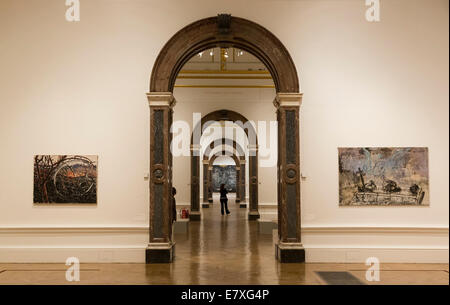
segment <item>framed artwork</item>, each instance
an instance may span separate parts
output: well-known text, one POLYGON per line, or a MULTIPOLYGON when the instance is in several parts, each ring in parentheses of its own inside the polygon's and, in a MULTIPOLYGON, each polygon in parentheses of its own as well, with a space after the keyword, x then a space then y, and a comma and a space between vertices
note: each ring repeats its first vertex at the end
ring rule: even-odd
POLYGON ((220 184, 225 184, 225 188, 232 192, 236 192, 236 165, 213 165, 212 172, 212 184, 214 192, 220 192, 220 184))
POLYGON ((394 147, 390 148, 368 147, 362 148, 338 148, 339 168, 339 206, 429 206, 428 148, 422 147, 394 147))
POLYGON ((90 155, 36 155, 34 158, 34 181, 33 200, 34 204, 97 204, 97 172, 98 156, 90 155))

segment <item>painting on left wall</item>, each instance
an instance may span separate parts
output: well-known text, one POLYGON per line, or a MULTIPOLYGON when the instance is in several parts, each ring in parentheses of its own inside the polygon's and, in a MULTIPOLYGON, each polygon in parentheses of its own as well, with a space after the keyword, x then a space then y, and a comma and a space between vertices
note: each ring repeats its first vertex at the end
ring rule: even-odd
POLYGON ((33 202, 36 204, 97 204, 97 176, 98 156, 92 155, 36 155, 34 158, 34 181, 33 202))

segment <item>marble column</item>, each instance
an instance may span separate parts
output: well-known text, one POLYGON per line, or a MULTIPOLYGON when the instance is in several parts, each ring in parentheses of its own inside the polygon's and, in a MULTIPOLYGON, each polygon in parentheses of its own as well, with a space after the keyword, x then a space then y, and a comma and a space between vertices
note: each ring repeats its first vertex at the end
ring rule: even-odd
POLYGON ((258 178, 258 145, 248 145, 249 153, 249 165, 250 163, 249 172, 249 205, 248 220, 256 220, 260 218, 260 215, 258 209, 258 183, 259 185, 258 178))
POLYGON ((241 200, 240 204, 240 208, 245 208, 247 207, 246 198, 246 187, 245 182, 246 184, 246 163, 245 156, 243 160, 242 158, 240 161, 240 182, 239 180, 240 196, 241 200))
POLYGON ((284 93, 278 93, 274 102, 277 109, 278 129, 278 217, 278 240, 276 244, 276 256, 279 261, 283 263, 296 263, 305 261, 305 251, 301 243, 300 188, 300 160, 299 155, 300 151, 299 142, 299 112, 302 98, 302 94, 284 93))
POLYGON ((150 110, 150 176, 149 180, 150 196, 150 217, 149 242, 146 252, 146 263, 169 263, 173 260, 175 248, 175 244, 172 239, 172 202, 171 198, 172 180, 172 160, 170 148, 171 137, 170 128, 172 121, 173 113, 172 109, 176 102, 171 92, 151 92, 147 94, 150 110))
POLYGON ((212 175, 212 166, 208 166, 207 176, 208 186, 209 186, 208 191, 208 201, 209 203, 213 203, 213 192, 212 175))
POLYGON ((189 219, 192 221, 201 221, 200 204, 200 188, 199 181, 200 173, 199 175, 200 165, 200 153, 201 147, 197 144, 193 144, 191 147, 191 209, 189 215, 189 219))
POLYGON ((236 171, 236 193, 235 203, 240 203, 241 201, 241 197, 240 193, 241 190, 239 186, 240 182, 240 175, 241 177, 240 169, 240 165, 237 163, 235 167, 236 171))
POLYGON ((208 174, 209 160, 205 159, 203 161, 203 195, 202 208, 209 208, 209 203, 208 198, 209 200, 209 195, 208 188, 209 190, 208 174))

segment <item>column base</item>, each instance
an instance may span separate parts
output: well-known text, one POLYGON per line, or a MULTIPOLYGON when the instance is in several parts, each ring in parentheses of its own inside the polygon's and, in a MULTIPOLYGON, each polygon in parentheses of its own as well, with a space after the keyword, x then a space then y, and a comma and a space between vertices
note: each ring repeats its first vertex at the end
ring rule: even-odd
POLYGON ((248 216, 248 220, 256 220, 260 218, 260 215, 258 211, 249 211, 248 216))
POLYGON ((149 243, 148 247, 146 249, 146 264, 167 263, 172 263, 175 256, 175 243, 149 243))
POLYGON ((209 208, 209 203, 202 203, 202 208, 209 208))
POLYGON ((305 250, 302 245, 301 243, 285 243, 277 242, 279 243, 275 243, 275 255, 277 260, 281 263, 304 263, 305 261, 305 250))
POLYGON ((245 202, 241 202, 239 206, 241 208, 247 208, 247 204, 245 202))
POLYGON ((200 221, 201 219, 201 213, 198 211, 191 211, 189 214, 189 220, 192 221, 200 221))
POLYGON ((210 203, 213 203, 213 199, 208 199, 209 204, 210 203))

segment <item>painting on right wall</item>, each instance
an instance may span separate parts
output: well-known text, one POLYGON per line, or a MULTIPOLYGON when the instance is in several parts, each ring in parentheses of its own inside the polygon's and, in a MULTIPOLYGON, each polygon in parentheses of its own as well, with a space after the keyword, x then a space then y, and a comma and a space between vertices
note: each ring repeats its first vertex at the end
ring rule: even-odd
POLYGON ((359 148, 338 148, 339 160, 339 206, 429 206, 428 147, 416 147, 412 148, 400 147, 385 148, 377 147, 364 147, 359 148))

